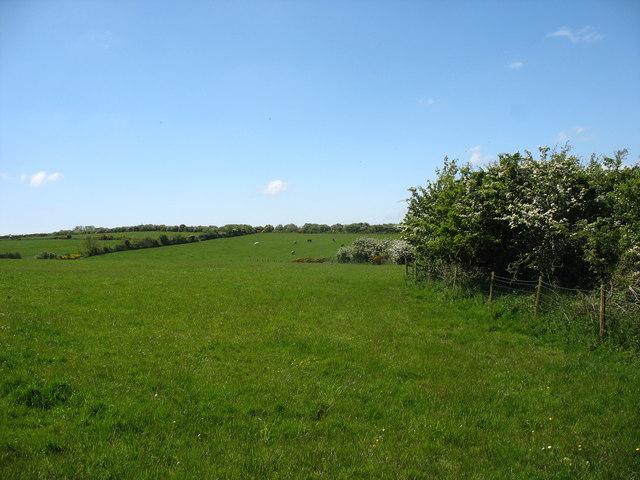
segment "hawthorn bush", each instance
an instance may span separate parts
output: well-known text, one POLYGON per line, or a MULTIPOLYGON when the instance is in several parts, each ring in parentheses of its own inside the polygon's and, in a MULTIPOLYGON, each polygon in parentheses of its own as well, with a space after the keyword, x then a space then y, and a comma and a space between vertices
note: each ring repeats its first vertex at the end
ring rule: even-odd
POLYGON ((436 171, 437 177, 424 187, 411 188, 407 212, 402 225, 403 238, 415 248, 419 262, 423 264, 441 263, 456 266, 463 271, 494 271, 503 275, 526 276, 542 275, 549 283, 590 288, 600 282, 618 278, 630 279, 639 271, 637 251, 640 237, 640 166, 624 164, 627 150, 618 151, 613 158, 593 156, 586 162, 571 154, 569 147, 554 152, 545 147, 540 149, 540 158, 534 158, 530 152, 499 155, 498 160, 483 167, 476 167, 445 158, 443 168, 436 171))
POLYGON ((381 264, 390 262, 404 265, 405 261, 412 262, 415 256, 413 247, 408 242, 401 240, 393 240, 364 237, 360 237, 347 247, 340 247, 336 255, 338 263, 366 263, 381 264))

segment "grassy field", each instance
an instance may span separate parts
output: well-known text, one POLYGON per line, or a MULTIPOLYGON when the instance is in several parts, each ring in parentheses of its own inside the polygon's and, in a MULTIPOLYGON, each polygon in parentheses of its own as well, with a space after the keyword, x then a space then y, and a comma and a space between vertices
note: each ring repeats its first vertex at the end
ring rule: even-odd
MULTIPOLYGON (((58 255, 65 255, 81 253, 86 250, 86 238, 91 237, 98 239, 105 234, 74 234, 71 239, 62 239, 52 235, 37 237, 5 238, 0 239, 0 253, 16 252, 20 253, 23 258, 33 258, 43 252, 49 252, 58 255)), ((147 237, 156 239, 163 234, 172 237, 179 235, 185 237, 189 235, 200 235, 200 233, 193 234, 188 232, 172 232, 153 231, 149 232, 127 232, 119 234, 106 234, 113 236, 115 240, 97 240, 98 245, 103 245, 114 246, 123 242, 124 240, 115 238, 122 235, 128 239, 141 239, 147 237)))
MULTIPOLYGON (((334 235, 281 234, 263 235, 257 234, 252 236, 250 244, 263 239, 270 239, 266 242, 267 247, 257 251, 243 250, 246 245, 246 241, 226 248, 234 248, 235 257, 231 252, 226 251, 225 255, 233 257, 234 262, 237 258, 250 256, 254 259, 278 260, 287 260, 292 258, 291 251, 295 251, 300 256, 326 256, 334 258, 338 247, 343 243, 348 244, 360 236, 392 238, 397 238, 399 235, 383 234, 344 234, 334 235), (278 235, 286 235, 281 238, 271 238, 278 235), (320 245, 316 242, 321 238, 320 245), (315 237, 316 244, 312 244, 315 237)), ((141 239, 148 237, 156 239, 162 235, 166 235, 170 238, 178 236, 186 237, 192 235, 198 237, 201 233, 179 232, 151 231, 147 232, 127 232, 120 234, 106 234, 113 236, 114 240, 100 240, 101 234, 74 234, 71 239, 59 239, 52 235, 40 237, 6 238, 0 239, 0 253, 8 253, 19 252, 23 258, 31 259, 43 252, 49 252, 59 255, 65 255, 83 253, 86 249, 86 239, 90 237, 95 238, 99 246, 105 245, 113 247, 123 242, 118 236, 123 236, 130 240, 141 239)))
POLYGON ((589 351, 518 332, 476 300, 449 300, 441 294, 404 281, 404 266, 290 263, 294 257, 332 257, 340 244, 348 244, 358 235, 261 234, 167 247, 124 252, 72 261, 0 260, 0 478, 33 479, 281 478, 366 479, 640 479, 640 368, 607 349, 589 351))

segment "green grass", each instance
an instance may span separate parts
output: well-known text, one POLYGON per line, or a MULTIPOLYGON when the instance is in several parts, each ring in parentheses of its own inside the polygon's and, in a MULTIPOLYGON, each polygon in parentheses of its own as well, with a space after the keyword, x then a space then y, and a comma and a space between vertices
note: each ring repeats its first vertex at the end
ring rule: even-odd
MULTIPOLYGON (((64 255, 81 253, 86 250, 85 242, 87 237, 98 238, 104 234, 74 234, 71 239, 56 239, 54 235, 39 237, 5 238, 0 239, 0 253, 9 252, 19 252, 23 258, 32 259, 39 254, 43 252, 50 252, 59 255, 64 255)), ((191 234, 184 232, 159 232, 127 232, 119 234, 111 234, 114 238, 121 235, 131 239, 140 239, 146 237, 157 238, 164 233, 170 237, 181 235, 185 237, 191 234)), ((114 246, 122 243, 122 240, 99 240, 98 245, 105 245, 114 246)))
POLYGON ((404 267, 340 264, 293 264, 291 257, 329 257, 359 235, 262 234, 168 247, 124 252, 73 261, 4 260, 0 265, 0 478, 245 478, 564 479, 640 478, 639 368, 612 351, 575 349, 518 331, 475 300, 461 301, 404 282, 404 267))
MULTIPOLYGON (((381 238, 398 238, 396 234, 313 234, 279 233, 277 234, 259 234, 246 236, 250 241, 224 248, 230 248, 241 257, 250 257, 254 259, 277 260, 288 260, 292 258, 291 251, 296 251, 296 256, 311 256, 319 252, 333 259, 340 244, 348 244, 357 238, 363 236, 381 238), (249 244, 253 245, 257 241, 264 241, 265 245, 260 250, 247 251, 243 249, 249 244)), ((100 238, 103 234, 78 234, 69 239, 56 239, 53 234, 45 237, 26 237, 18 239, 12 239, 6 238, 0 239, 0 253, 17 252, 21 254, 23 258, 32 259, 42 252, 50 252, 59 255, 64 255, 82 253, 86 250, 86 237, 100 238)), ((141 239, 147 237, 156 239, 164 234, 171 238, 178 236, 186 237, 190 235, 200 236, 200 233, 155 231, 157 232, 129 232, 108 234, 115 238, 122 235, 129 239, 141 239)), ((122 243, 121 238, 112 240, 98 240, 98 245, 114 246, 122 243)), ((233 257, 232 252, 226 251, 225 255, 233 257)))

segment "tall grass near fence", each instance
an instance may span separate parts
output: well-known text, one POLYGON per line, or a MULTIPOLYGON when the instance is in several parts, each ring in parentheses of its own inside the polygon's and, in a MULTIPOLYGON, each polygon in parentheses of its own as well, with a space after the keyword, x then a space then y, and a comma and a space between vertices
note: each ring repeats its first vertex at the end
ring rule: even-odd
POLYGON ((434 263, 427 265, 414 264, 406 267, 405 276, 416 281, 439 282, 461 295, 480 295, 496 317, 518 318, 521 327, 536 335, 546 335, 561 338, 565 341, 585 346, 590 349, 604 345, 626 351, 633 355, 640 355, 640 294, 631 286, 624 288, 615 288, 610 284, 603 284, 598 288, 592 290, 562 287, 548 283, 541 278, 521 279, 476 271, 464 271, 448 263, 434 263))
POLYGON ((488 303, 519 305, 520 310, 528 315, 530 327, 537 331, 553 333, 583 344, 593 347, 605 342, 612 346, 640 354, 640 299, 633 289, 626 290, 616 290, 604 284, 598 289, 590 290, 562 287, 550 284, 541 279, 533 280, 515 279, 494 275, 482 284, 483 291, 488 297, 488 303))

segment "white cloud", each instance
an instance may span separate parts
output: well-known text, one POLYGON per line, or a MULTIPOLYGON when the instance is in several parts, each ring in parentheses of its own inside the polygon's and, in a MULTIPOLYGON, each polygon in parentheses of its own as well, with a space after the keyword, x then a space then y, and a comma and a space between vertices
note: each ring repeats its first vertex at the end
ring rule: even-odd
POLYGON ((473 146, 466 151, 471 153, 471 157, 469 158, 469 162, 473 164, 483 163, 492 159, 492 155, 484 154, 482 152, 482 146, 473 146))
POLYGON ((28 180, 31 187, 40 187, 46 183, 53 182, 60 180, 63 176, 59 173, 48 173, 44 171, 41 171, 37 173, 32 175, 21 174, 20 179, 21 182, 28 180))
POLYGON ((429 106, 434 104, 435 102, 433 98, 426 98, 422 97, 417 101, 418 105, 427 105, 429 106))
POLYGON ((588 139, 585 133, 585 128, 581 126, 574 126, 567 130, 564 130, 558 133, 555 138, 554 141, 558 143, 565 143, 573 139, 582 140, 586 140, 588 139))
POLYGON ((510 62, 509 68, 512 69, 521 69, 524 65, 524 63, 520 61, 515 61, 511 63, 510 62))
POLYGON ((274 180, 270 181, 266 188, 262 189, 261 192, 266 195, 270 195, 274 196, 279 194, 286 190, 290 185, 281 180, 274 180))
POLYGON ((0 179, 5 180, 9 178, 9 175, 5 173, 0 173, 0 179))
POLYGON ((548 38, 557 37, 566 37, 573 43, 592 43, 600 41, 604 38, 604 35, 600 34, 591 26, 586 26, 574 32, 570 27, 564 26, 559 28, 554 32, 549 33, 545 36, 548 38))

